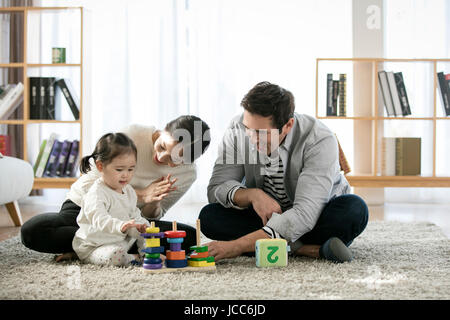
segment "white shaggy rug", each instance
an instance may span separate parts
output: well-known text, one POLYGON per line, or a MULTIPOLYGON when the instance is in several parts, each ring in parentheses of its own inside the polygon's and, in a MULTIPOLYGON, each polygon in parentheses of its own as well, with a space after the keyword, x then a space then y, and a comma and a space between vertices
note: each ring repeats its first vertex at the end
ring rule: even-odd
POLYGON ((80 264, 79 261, 60 263, 53 262, 54 255, 38 253, 25 248, 17 237, 0 242, 0 299, 117 299, 158 300, 199 299, 206 300, 229 299, 235 300, 316 299, 450 299, 450 241, 436 225, 428 223, 370 222, 365 231, 350 245, 355 257, 351 263, 338 264, 304 257, 290 258, 286 268, 256 268, 255 258, 243 257, 217 262, 217 273, 144 274, 139 267, 120 268, 116 267, 103 267, 80 264))

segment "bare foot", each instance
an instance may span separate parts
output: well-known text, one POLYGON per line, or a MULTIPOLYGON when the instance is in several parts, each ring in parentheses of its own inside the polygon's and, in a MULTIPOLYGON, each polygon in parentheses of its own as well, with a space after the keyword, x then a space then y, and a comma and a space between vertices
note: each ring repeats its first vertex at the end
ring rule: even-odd
POLYGON ((71 252, 67 253, 64 253, 60 255, 55 256, 55 262, 61 262, 67 260, 73 260, 78 258, 75 252, 71 252))

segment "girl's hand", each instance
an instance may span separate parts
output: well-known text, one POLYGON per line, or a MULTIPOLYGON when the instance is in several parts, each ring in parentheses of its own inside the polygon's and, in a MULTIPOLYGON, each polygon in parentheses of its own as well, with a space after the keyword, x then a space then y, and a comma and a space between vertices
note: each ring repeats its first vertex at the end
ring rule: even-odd
POLYGON ((165 198, 168 194, 177 189, 173 185, 177 180, 177 178, 171 180, 171 174, 169 174, 165 177, 161 177, 160 179, 154 181, 148 186, 144 189, 144 193, 141 199, 146 203, 152 203, 159 202, 165 198))

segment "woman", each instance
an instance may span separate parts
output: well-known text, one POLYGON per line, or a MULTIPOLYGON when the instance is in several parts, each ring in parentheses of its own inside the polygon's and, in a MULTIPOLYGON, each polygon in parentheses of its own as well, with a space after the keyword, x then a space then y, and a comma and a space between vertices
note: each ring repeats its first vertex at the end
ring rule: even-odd
MULTIPOLYGON (((130 184, 134 189, 138 197, 138 206, 141 210, 142 215, 149 220, 155 221, 155 225, 162 231, 171 230, 172 223, 165 221, 159 221, 164 215, 187 191, 196 179, 196 168, 194 161, 204 153, 209 145, 210 139, 208 125, 198 117, 192 116, 181 116, 169 122, 163 130, 156 130, 154 126, 131 125, 121 131, 126 134, 134 141, 138 151, 136 170, 130 184)), ((78 227, 76 220, 81 208, 83 198, 96 179, 100 177, 98 170, 94 169, 83 175, 72 185, 62 206, 59 213, 46 213, 35 216, 26 222, 21 229, 21 238, 24 245, 32 250, 48 253, 64 254, 57 257, 56 262, 73 257, 72 241, 78 227)), ((186 237, 182 247, 186 250, 196 242, 195 228, 178 223, 178 228, 186 231, 186 237)), ((165 245, 165 241, 161 241, 161 245, 165 245)))

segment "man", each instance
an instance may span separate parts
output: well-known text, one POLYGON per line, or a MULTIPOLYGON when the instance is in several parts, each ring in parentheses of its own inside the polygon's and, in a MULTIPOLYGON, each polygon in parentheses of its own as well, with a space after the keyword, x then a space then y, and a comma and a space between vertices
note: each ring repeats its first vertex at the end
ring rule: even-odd
POLYGON ((267 238, 283 238, 288 241, 292 254, 326 259, 336 262, 352 261, 352 254, 348 246, 366 227, 368 219, 368 207, 360 197, 350 194, 350 187, 346 179, 340 172, 337 141, 334 135, 324 124, 312 117, 295 113, 294 97, 291 92, 268 82, 260 82, 242 100, 243 114, 233 119, 225 135, 208 187, 209 204, 203 208, 200 214, 202 232, 210 239, 219 240, 209 243, 209 251, 217 260, 235 257, 248 252, 254 252, 256 240, 267 238))

